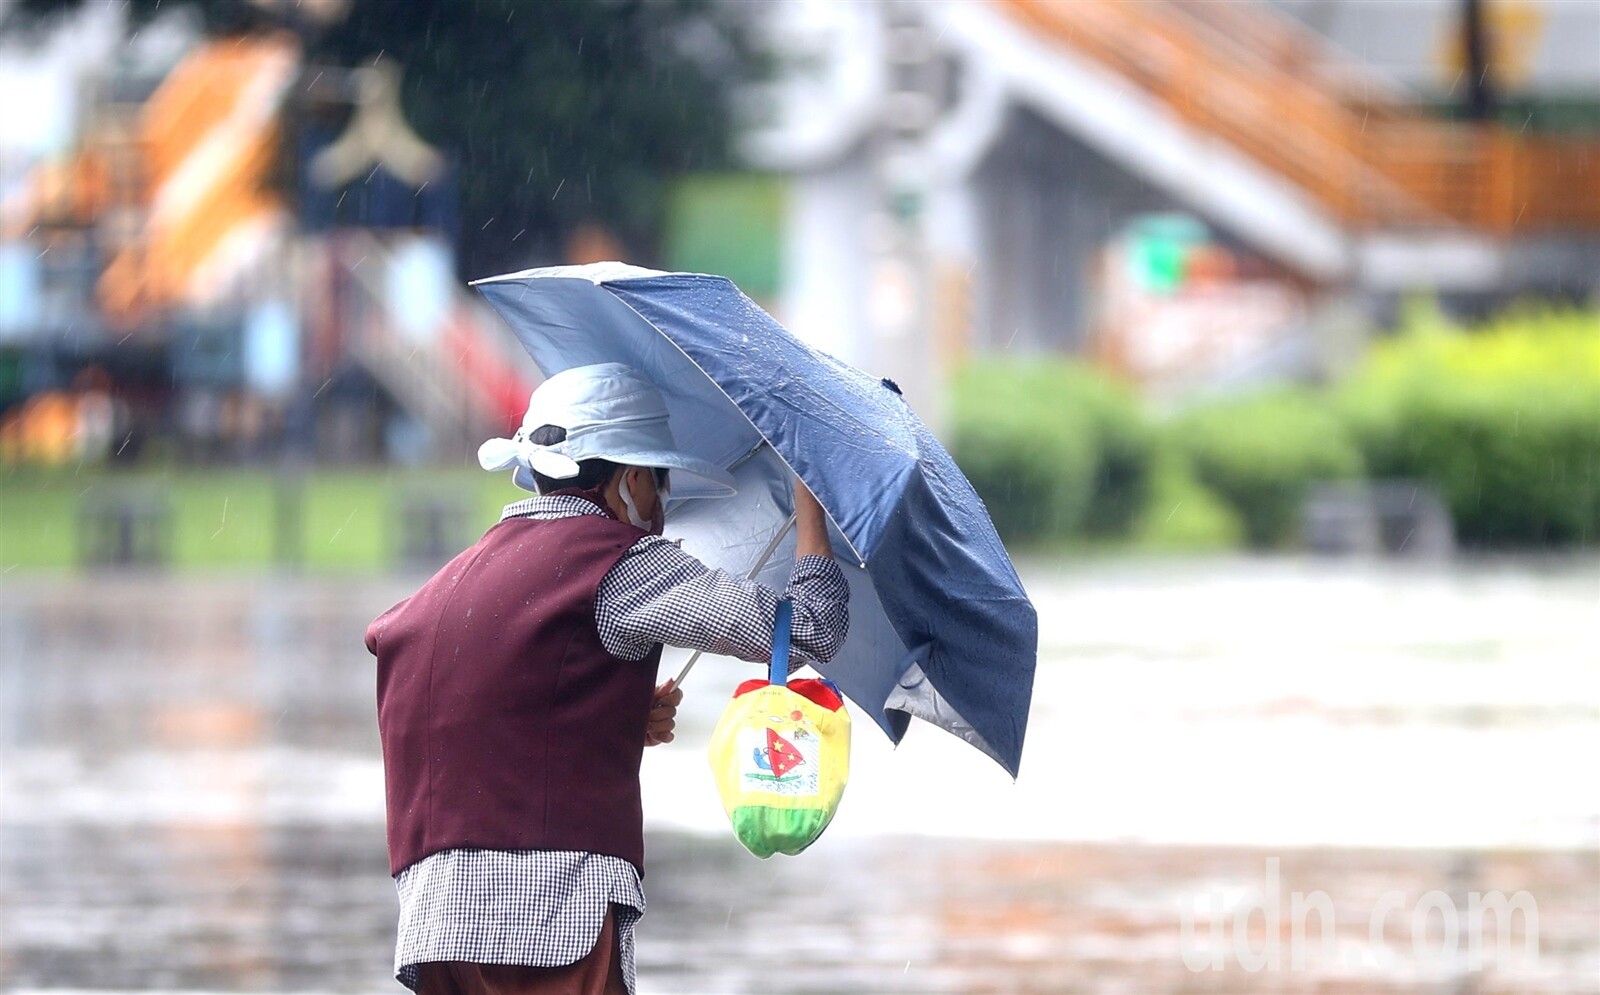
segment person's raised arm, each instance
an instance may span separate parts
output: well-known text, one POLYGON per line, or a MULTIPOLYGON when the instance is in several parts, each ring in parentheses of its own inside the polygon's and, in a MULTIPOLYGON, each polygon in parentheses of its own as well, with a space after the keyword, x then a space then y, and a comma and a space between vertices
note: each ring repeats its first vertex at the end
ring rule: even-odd
POLYGON ((794 504, 797 530, 796 559, 809 555, 832 557, 832 552, 828 532, 826 514, 815 497, 806 485, 797 478, 794 485, 794 504))
POLYGON ((657 642, 763 663, 769 660, 774 616, 779 598, 788 597, 794 605, 791 667, 831 660, 847 636, 849 588, 843 573, 833 560, 826 515, 810 491, 800 482, 795 482, 796 562, 787 585, 781 591, 710 568, 671 542, 658 538, 644 538, 609 572, 597 592, 596 611, 602 642, 611 653, 623 659, 642 659, 657 642))

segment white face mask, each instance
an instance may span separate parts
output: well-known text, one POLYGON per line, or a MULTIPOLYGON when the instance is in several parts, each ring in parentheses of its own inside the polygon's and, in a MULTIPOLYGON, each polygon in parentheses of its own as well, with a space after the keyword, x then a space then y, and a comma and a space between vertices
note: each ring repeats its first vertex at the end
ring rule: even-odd
POLYGON ((631 524, 654 535, 661 535, 664 529, 664 519, 663 510, 665 495, 658 490, 655 515, 648 520, 641 515, 631 493, 626 474, 620 481, 618 493, 625 507, 631 524))

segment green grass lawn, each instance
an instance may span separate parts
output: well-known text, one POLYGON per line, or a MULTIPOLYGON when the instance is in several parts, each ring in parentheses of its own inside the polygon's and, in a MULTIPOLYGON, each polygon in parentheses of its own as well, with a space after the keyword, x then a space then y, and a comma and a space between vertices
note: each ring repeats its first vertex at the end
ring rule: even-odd
POLYGON ((82 562, 85 541, 81 523, 93 507, 111 500, 144 500, 168 510, 168 563, 180 569, 261 569, 284 563, 320 572, 372 572, 400 564, 402 547, 401 509, 410 501, 430 498, 458 505, 463 515, 458 538, 464 546, 495 520, 502 505, 521 496, 504 474, 491 475, 472 469, 392 469, 316 470, 297 478, 280 476, 271 470, 194 468, 129 471, 11 468, 0 470, 0 571, 70 569, 82 562))

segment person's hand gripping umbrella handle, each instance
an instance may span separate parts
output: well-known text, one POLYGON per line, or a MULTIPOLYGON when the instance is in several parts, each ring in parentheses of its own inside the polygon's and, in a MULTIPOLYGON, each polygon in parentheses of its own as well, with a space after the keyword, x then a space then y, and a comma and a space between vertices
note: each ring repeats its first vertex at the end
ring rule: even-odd
MULTIPOLYGON (((794 485, 794 512, 783 526, 769 542, 745 579, 754 579, 766 563, 791 528, 797 528, 796 559, 809 555, 832 556, 828 532, 826 515, 817 499, 803 482, 796 477, 794 485)), ((696 651, 668 686, 678 690, 702 654, 696 651)))

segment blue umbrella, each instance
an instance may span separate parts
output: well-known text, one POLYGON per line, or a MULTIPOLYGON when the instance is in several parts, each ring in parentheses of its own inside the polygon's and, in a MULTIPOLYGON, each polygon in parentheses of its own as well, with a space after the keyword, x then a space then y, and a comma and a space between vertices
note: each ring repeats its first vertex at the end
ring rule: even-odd
POLYGON ((792 514, 791 471, 805 482, 828 513, 851 587, 851 630, 843 648, 822 670, 897 743, 914 715, 959 736, 1016 775, 1023 745, 1037 655, 1037 616, 977 494, 890 381, 880 381, 802 343, 723 277, 660 272, 612 263, 528 270, 475 282, 546 375, 599 362, 620 362, 640 370, 662 389, 678 446, 731 471, 739 484, 739 496, 717 501, 686 501, 694 491, 674 486, 667 531, 710 565, 782 585, 788 567, 782 556, 760 564, 792 514))

